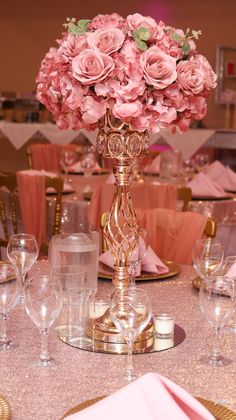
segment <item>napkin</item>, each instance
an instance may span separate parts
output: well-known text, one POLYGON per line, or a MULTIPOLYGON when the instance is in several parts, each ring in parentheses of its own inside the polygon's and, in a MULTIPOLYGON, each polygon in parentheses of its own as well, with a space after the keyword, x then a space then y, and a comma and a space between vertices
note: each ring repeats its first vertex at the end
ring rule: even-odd
MULTIPOLYGON (((159 274, 163 274, 168 273, 169 269, 158 257, 150 246, 148 246, 147 252, 144 258, 142 258, 141 263, 136 268, 136 276, 140 275, 142 270, 144 272, 149 272, 159 274)), ((105 265, 113 269, 114 269, 114 259, 110 251, 106 251, 106 252, 100 255, 99 260, 101 262, 105 265)), ((134 252, 131 257, 131 261, 137 259, 138 247, 134 252)))
POLYGON ((114 393, 78 413, 68 416, 67 419, 74 419, 89 420, 93 419, 100 420, 124 420, 128 419, 143 420, 215 420, 209 411, 184 389, 167 378, 156 373, 147 373, 135 381, 120 389, 114 393))
POLYGON ((159 155, 155 157, 151 163, 145 166, 144 171, 146 173, 157 173, 157 175, 160 171, 160 155, 159 155))
POLYGON ((236 191, 236 173, 228 167, 225 167, 222 163, 218 161, 214 161, 211 165, 209 165, 206 171, 207 176, 209 177, 216 182, 223 188, 226 190, 231 191, 236 191))
MULTIPOLYGON (((72 172, 83 172, 83 169, 81 167, 81 162, 79 161, 77 162, 71 166, 70 165, 69 171, 72 172)), ((96 162, 94 167, 93 172, 100 172, 101 170, 101 169, 100 165, 96 162)))
MULTIPOLYGON (((30 175, 32 176, 37 175, 41 176, 45 176, 53 178, 59 176, 54 172, 53 172, 42 170, 38 170, 31 169, 27 170, 19 171, 19 173, 30 175)), ((64 181, 63 190, 63 192, 68 192, 73 191, 73 190, 72 186, 68 183, 64 181)), ((47 192, 53 192, 55 191, 51 188, 47 189, 47 192)))
POLYGON ((198 174, 189 182, 188 182, 187 186, 191 188, 193 197, 222 197, 226 196, 226 194, 223 188, 217 183, 202 172, 198 174))

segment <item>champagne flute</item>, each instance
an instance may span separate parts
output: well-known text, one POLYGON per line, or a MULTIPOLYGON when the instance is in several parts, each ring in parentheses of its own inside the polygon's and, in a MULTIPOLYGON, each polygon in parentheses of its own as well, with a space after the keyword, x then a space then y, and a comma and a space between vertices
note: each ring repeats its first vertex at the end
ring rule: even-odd
POLYGON ((130 258, 129 264, 130 266, 129 273, 130 271, 130 285, 131 287, 135 287, 135 279, 138 266, 142 263, 143 258, 145 258, 147 252, 148 246, 147 232, 145 228, 140 228, 139 231, 138 243, 137 247, 132 254, 130 258))
POLYGON ((202 281, 199 294, 200 309, 207 320, 214 329, 214 339, 212 353, 208 356, 202 358, 203 362, 215 366, 221 366, 229 363, 230 361, 222 356, 220 349, 220 333, 223 327, 232 316, 235 309, 235 285, 233 280, 229 278, 220 276, 210 278, 206 278, 202 281))
POLYGON ((218 240, 213 240, 210 238, 205 239, 200 239, 196 241, 192 251, 192 255, 193 265, 198 275, 202 278, 208 277, 217 274, 221 268, 223 262, 224 256, 224 252, 222 244, 218 240))
POLYGON ((17 302, 20 292, 21 288, 18 279, 17 280, 15 269, 8 263, 0 263, 0 350, 9 350, 15 348, 15 344, 11 342, 7 335, 6 322, 8 316, 10 312, 15 306, 17 302))
POLYGON ((19 278, 21 282, 22 289, 19 301, 23 304, 24 298, 24 289, 26 281, 26 277, 27 273, 37 259, 39 253, 37 242, 34 236, 30 234, 26 234, 22 233, 23 234, 15 234, 10 237, 7 247, 7 254, 8 258, 12 265, 16 268, 19 278))
POLYGON ((50 328, 58 316, 62 306, 63 301, 60 282, 56 277, 44 275, 32 277, 27 283, 25 289, 25 308, 28 315, 34 323, 39 329, 41 337, 41 350, 39 360, 33 363, 33 365, 41 367, 53 366, 56 362, 48 353, 48 337, 50 328))
POLYGON ((132 355, 134 342, 138 335, 145 329, 151 318, 151 302, 145 290, 138 288, 127 288, 123 289, 117 289, 112 298, 110 309, 110 315, 113 322, 118 330, 127 342, 127 356, 126 367, 124 377, 125 381, 130 382, 136 378, 136 375, 133 368, 132 355))

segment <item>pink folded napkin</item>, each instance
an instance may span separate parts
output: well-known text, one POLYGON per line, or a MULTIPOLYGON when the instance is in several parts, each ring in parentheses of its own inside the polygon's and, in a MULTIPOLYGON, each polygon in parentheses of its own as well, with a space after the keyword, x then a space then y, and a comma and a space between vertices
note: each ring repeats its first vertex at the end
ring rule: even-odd
MULTIPOLYGON (((79 161, 77 162, 70 167, 69 170, 71 172, 83 172, 83 169, 81 167, 81 162, 79 161)), ((93 172, 99 172, 101 171, 101 167, 100 166, 96 161, 93 172)))
POLYGON ((228 167, 225 167, 222 163, 218 161, 214 161, 207 169, 206 172, 207 176, 216 182, 223 188, 226 190, 231 191, 236 191, 236 173, 228 167))
POLYGON ((191 188, 193 197, 224 197, 227 195, 222 187, 202 172, 198 174, 186 185, 191 188))
POLYGON ((89 420, 93 419, 100 420, 119 420, 124 419, 147 420, 214 420, 214 418, 206 408, 201 404, 190 394, 184 389, 167 378, 156 373, 147 373, 133 382, 93 405, 77 413, 66 417, 69 419, 74 419, 89 420))
MULTIPOLYGON (((54 172, 53 172, 42 170, 36 170, 31 169, 27 170, 20 171, 18 172, 27 175, 35 176, 36 175, 41 176, 45 176, 53 178, 59 176, 54 172)), ((68 183, 64 181, 63 190, 63 192, 69 192, 73 190, 72 186, 68 183)), ((54 190, 50 188, 46 191, 51 192, 55 191, 54 190)))
MULTIPOLYGON (((141 260, 141 262, 136 269, 136 276, 140 275, 142 270, 142 272, 147 272, 159 274, 163 274, 168 273, 169 269, 158 257, 149 245, 147 251, 147 252, 145 257, 141 260)), ((113 269, 114 269, 114 259, 110 251, 106 251, 106 252, 100 255, 99 260, 101 262, 105 265, 113 269)), ((134 251, 133 256, 131 256, 131 261, 136 259, 136 256, 138 252, 138 249, 134 251)))
POLYGON ((146 173, 159 173, 160 171, 160 155, 159 155, 155 157, 151 163, 145 166, 144 171, 146 173))

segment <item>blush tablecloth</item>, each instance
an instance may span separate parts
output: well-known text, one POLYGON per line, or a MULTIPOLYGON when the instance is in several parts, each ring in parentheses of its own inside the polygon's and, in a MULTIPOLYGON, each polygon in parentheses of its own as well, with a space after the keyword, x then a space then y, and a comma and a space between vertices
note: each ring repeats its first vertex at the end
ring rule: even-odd
MULTIPOLYGON (((103 395, 107 395, 123 385, 120 378, 125 365, 125 356, 93 353, 76 349, 63 343, 51 332, 49 339, 49 349, 58 362, 57 367, 42 369, 33 367, 31 363, 38 357, 40 345, 39 333, 21 306, 17 306, 10 315, 8 326, 9 335, 19 346, 15 350, 0 354, 0 393, 6 397, 10 404, 12 411, 12 420, 59 420, 71 408, 88 399, 103 395)), ((230 365, 218 369, 200 364, 200 357, 211 349, 213 336, 212 329, 203 318, 199 310, 198 297, 198 291, 193 288, 192 280, 196 275, 191 266, 182 266, 181 274, 174 278, 157 282, 148 282, 140 284, 147 291, 151 298, 154 313, 168 312, 174 316, 176 322, 186 330, 186 340, 177 347, 161 352, 134 356, 134 366, 139 375, 152 371, 164 375, 184 388, 193 395, 202 397, 206 399, 217 401, 236 411, 235 376, 236 370, 235 337, 227 333, 222 333, 222 342, 224 354, 233 361, 230 365)), ((111 281, 99 281, 100 292, 113 291, 111 281)))

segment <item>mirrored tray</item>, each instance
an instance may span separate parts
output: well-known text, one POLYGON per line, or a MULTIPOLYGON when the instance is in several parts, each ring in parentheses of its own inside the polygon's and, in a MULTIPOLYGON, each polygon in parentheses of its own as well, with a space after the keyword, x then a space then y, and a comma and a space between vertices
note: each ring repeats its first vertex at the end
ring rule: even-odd
MULTIPOLYGON (((170 349, 182 343, 186 336, 185 332, 183 328, 177 324, 175 324, 173 337, 169 338, 157 338, 152 332, 150 337, 146 340, 138 341, 134 343, 134 349, 133 354, 137 354, 150 353, 162 351, 170 349)), ((122 354, 127 354, 127 347, 126 343, 118 343, 106 342, 97 340, 93 340, 89 338, 79 338, 75 336, 63 336, 58 333, 58 338, 65 343, 73 347, 88 351, 101 353, 122 354)))
MULTIPOLYGON (((141 275, 136 277, 135 280, 138 281, 147 281, 167 279, 172 277, 175 276, 180 273, 181 269, 179 265, 173 262, 169 261, 164 261, 164 264, 169 267, 169 272, 164 274, 158 274, 154 273, 142 272, 141 275)), ((113 270, 104 265, 105 264, 100 263, 99 265, 99 269, 98 276, 99 279, 112 280, 113 274, 113 270)))

